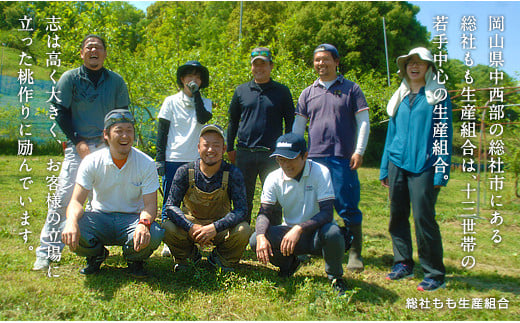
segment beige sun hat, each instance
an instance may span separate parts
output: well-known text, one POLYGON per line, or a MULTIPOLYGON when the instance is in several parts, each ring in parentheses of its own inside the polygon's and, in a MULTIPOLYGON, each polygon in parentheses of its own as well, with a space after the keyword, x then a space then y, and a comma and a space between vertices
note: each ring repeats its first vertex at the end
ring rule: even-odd
POLYGON ((436 71, 436 67, 434 61, 432 53, 427 49, 423 47, 418 47, 413 49, 406 55, 399 56, 396 61, 397 64, 399 69, 397 73, 403 79, 406 75, 406 71, 405 66, 406 62, 410 59, 412 55, 418 55, 421 60, 430 62, 430 64, 432 67, 434 73, 436 71))

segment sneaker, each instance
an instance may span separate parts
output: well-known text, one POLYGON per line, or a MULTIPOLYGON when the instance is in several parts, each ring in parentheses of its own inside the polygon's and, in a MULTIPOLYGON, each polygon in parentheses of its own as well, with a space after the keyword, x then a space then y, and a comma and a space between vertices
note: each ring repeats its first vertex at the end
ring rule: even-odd
POLYGON ((343 279, 341 278, 335 278, 331 280, 331 285, 334 291, 338 292, 338 296, 344 296, 345 294, 349 289, 347 285, 343 279))
POLYGON ((46 270, 49 268, 50 264, 50 260, 47 258, 43 258, 37 257, 32 269, 34 271, 41 271, 46 270))
POLYGON ((89 275, 97 273, 100 271, 100 267, 104 260, 108 257, 109 253, 109 251, 105 248, 103 248, 103 254, 99 256, 97 256, 87 257, 87 266, 84 268, 80 270, 80 273, 84 275, 89 275))
POLYGON ((191 257, 187 259, 186 259, 181 260, 177 259, 175 260, 179 262, 174 263, 173 267, 173 271, 176 272, 180 272, 188 270, 190 266, 190 263, 194 265, 197 265, 200 261, 202 259, 202 255, 197 247, 196 246, 191 257))
POLYGON ((142 261, 127 261, 128 267, 128 273, 132 276, 136 278, 146 278, 148 275, 147 271, 144 268, 144 262, 142 261))
POLYGON ((282 278, 287 278, 292 277, 301 266, 302 266, 303 262, 297 257, 295 257, 294 260, 291 265, 288 269, 280 269, 278 276, 282 278))
POLYGON ((392 270, 386 277, 387 280, 395 280, 408 279, 413 277, 414 276, 412 267, 403 263, 396 263, 392 268, 392 270))
POLYGON ((189 266, 188 264, 176 263, 173 267, 173 272, 183 272, 188 270, 189 266))
POLYGON ((434 291, 440 288, 445 288, 447 284, 443 281, 439 281, 431 278, 426 278, 418 285, 417 290, 420 291, 434 291))
POLYGON ((170 257, 171 255, 171 253, 169 247, 165 244, 161 253, 161 256, 164 257, 170 257))
POLYGON ((223 265, 220 259, 214 250, 213 252, 211 252, 207 259, 208 259, 209 264, 213 266, 216 269, 220 269, 223 273, 230 272, 234 272, 234 268, 223 265))

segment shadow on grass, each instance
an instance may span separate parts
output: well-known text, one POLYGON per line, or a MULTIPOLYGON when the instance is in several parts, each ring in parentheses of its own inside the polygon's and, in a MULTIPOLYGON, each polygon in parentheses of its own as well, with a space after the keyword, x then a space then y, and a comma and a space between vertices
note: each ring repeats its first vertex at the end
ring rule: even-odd
MULTIPOLYGON (((214 293, 244 285, 257 284, 273 287, 280 298, 284 298, 288 301, 296 297, 305 289, 310 293, 320 293, 332 291, 330 283, 325 274, 299 273, 289 279, 278 278, 278 270, 265 266, 256 261, 256 255, 249 250, 244 253, 243 261, 235 268, 235 272, 229 273, 223 273, 215 269, 204 259, 196 265, 192 265, 185 271, 176 273, 172 271, 173 259, 156 256, 149 258, 146 262, 145 267, 148 272, 148 278, 138 279, 127 274, 125 261, 121 255, 115 255, 109 256, 101 268, 100 273, 86 277, 85 285, 88 289, 96 291, 101 300, 112 300, 120 288, 136 282, 148 285, 152 289, 181 298, 192 291, 196 291, 204 293, 214 293)), ((358 279, 347 278, 346 281, 350 288, 357 290, 355 298, 359 301, 375 304, 381 304, 387 301, 395 301, 399 298, 397 294, 379 286, 370 284, 358 279)), ((324 261, 319 257, 316 261, 324 261)))
MULTIPOLYGON (((447 276, 446 281, 450 290, 476 290, 482 292, 493 290, 504 292, 512 293, 516 295, 520 295, 520 282, 517 277, 495 273, 470 272, 453 266, 446 266, 447 276)), ((386 254, 376 257, 364 256, 365 266, 370 266, 377 270, 389 272, 393 263, 393 254, 386 254)), ((416 278, 423 278, 424 274, 419 263, 417 261, 414 268, 414 274, 416 278)))

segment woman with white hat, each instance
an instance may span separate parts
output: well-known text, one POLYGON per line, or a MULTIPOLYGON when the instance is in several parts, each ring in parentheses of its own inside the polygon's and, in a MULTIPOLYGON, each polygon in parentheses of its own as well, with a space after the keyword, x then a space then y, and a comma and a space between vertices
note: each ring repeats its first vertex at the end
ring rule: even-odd
POLYGON ((390 219, 389 230, 392 238, 394 255, 394 264, 390 273, 385 278, 389 280, 397 280, 413 277, 413 254, 409 216, 412 209, 415 226, 419 259, 424 272, 424 279, 416 288, 421 291, 431 291, 445 287, 445 268, 443 262, 443 251, 440 230, 435 218, 435 203, 441 186, 445 186, 448 182, 451 158, 452 124, 451 102, 444 86, 434 79, 437 71, 431 52, 424 47, 413 48, 407 55, 397 57, 398 73, 402 80, 400 87, 394 94, 388 104, 387 111, 390 117, 384 151, 380 169, 380 179, 383 186, 389 187, 390 205, 390 219))

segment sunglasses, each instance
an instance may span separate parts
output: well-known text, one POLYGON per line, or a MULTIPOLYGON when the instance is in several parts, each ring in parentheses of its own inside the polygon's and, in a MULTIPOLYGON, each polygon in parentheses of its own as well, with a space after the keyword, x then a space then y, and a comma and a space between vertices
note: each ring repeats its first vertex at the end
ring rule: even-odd
POLYGON ((253 57, 262 56, 270 57, 270 55, 271 55, 269 51, 253 51, 251 54, 252 59, 253 57))
POLYGON ((125 122, 134 123, 134 119, 131 113, 129 112, 119 112, 112 114, 110 117, 112 124, 117 123, 123 123, 125 122))

